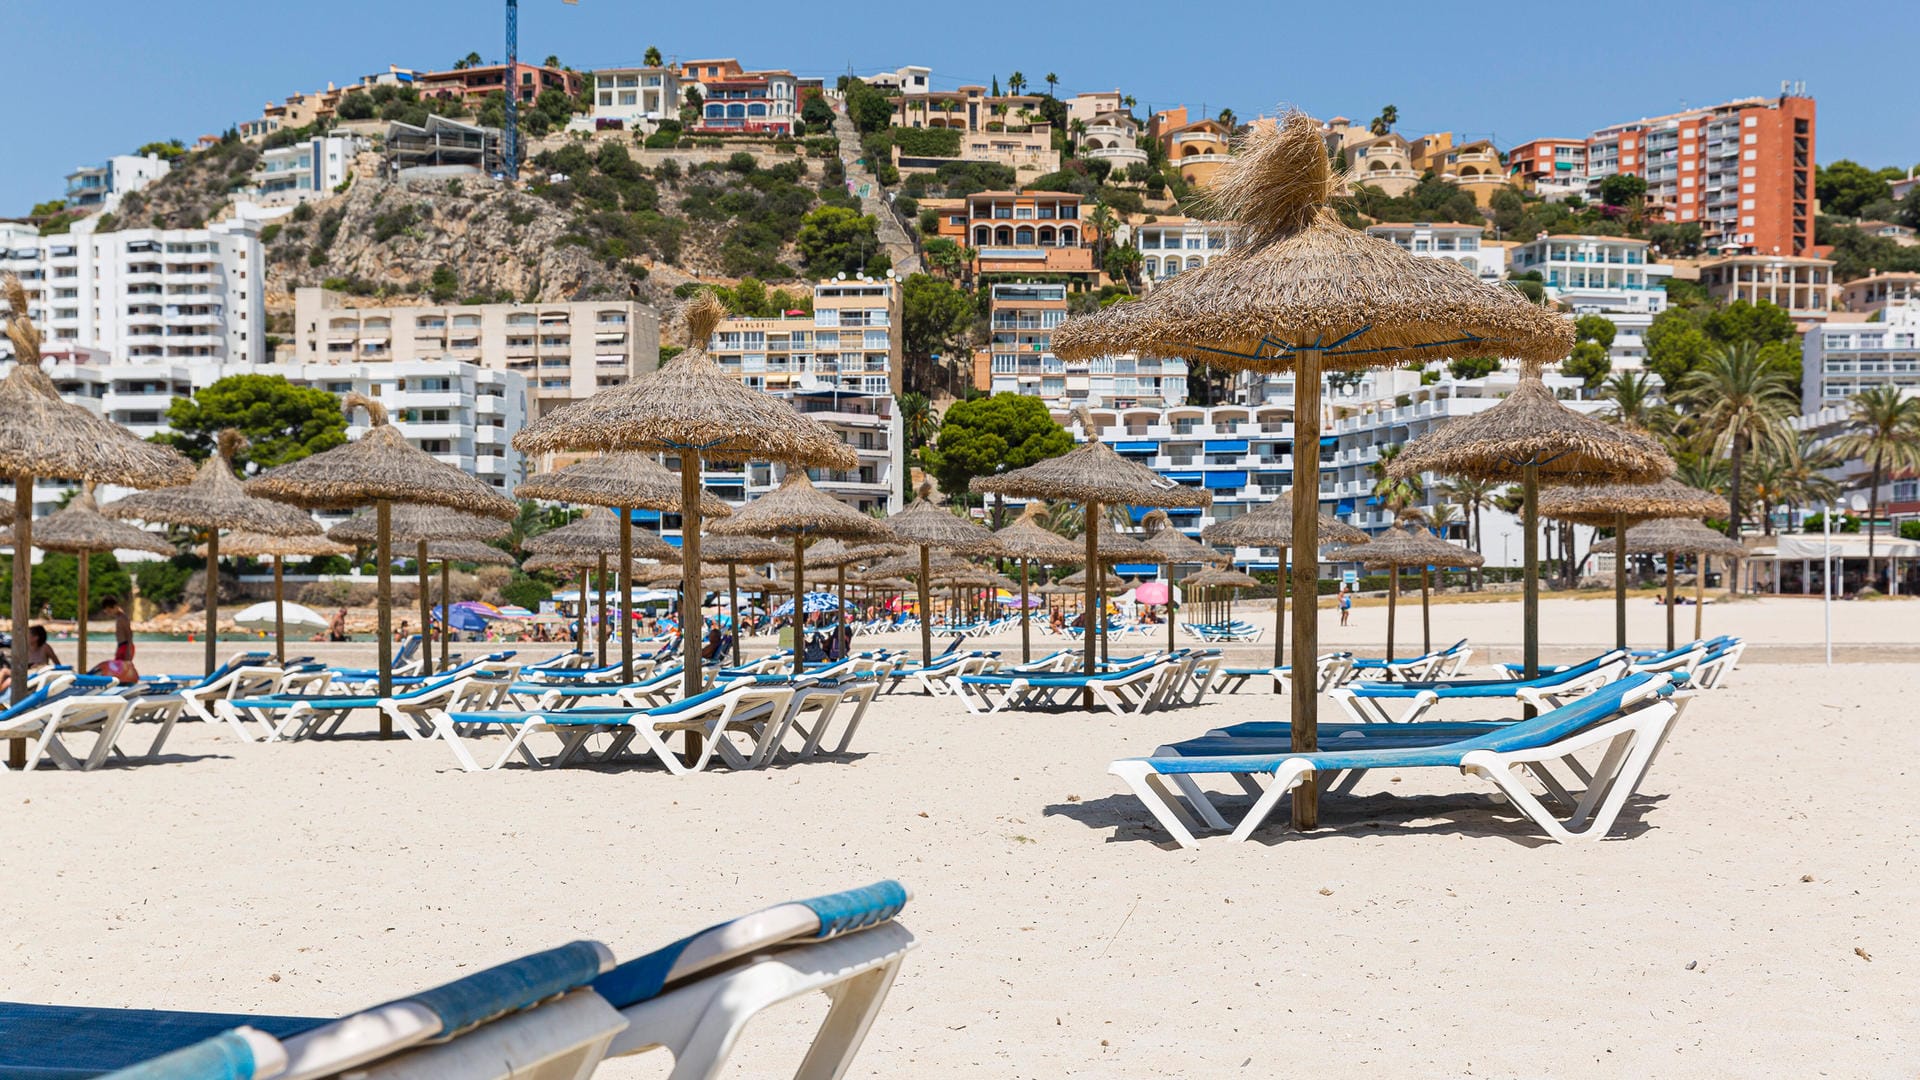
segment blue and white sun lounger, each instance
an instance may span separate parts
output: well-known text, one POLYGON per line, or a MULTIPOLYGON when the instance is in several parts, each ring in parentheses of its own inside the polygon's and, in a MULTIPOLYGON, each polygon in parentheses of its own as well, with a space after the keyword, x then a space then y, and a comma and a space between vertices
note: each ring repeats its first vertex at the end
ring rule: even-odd
MULTIPOLYGON (((19 702, 0 710, 0 743, 22 742, 26 749, 22 773, 34 770, 43 760, 51 760, 63 770, 91 771, 104 763, 125 720, 128 700, 108 692, 111 679, 61 672, 48 679, 19 702), (73 754, 63 743, 66 736, 83 732, 94 734, 95 741, 85 756, 73 754)), ((10 772, 0 754, 0 772, 10 772)))
POLYGON ((1615 650, 1560 671, 1530 680, 1486 679, 1421 682, 1358 682, 1329 690, 1329 697, 1341 706, 1355 723, 1408 723, 1417 720, 1441 700, 1515 700, 1536 708, 1555 707, 1627 673, 1627 653, 1615 650), (1386 705, 1393 701, 1406 702, 1405 710, 1398 718, 1389 714, 1386 705))
POLYGON ((1027 675, 955 674, 945 680, 947 688, 972 714, 993 714, 1012 707, 1043 707, 1064 703, 1076 695, 1090 691, 1095 700, 1117 714, 1140 713, 1157 703, 1163 680, 1181 661, 1169 658, 1149 657, 1122 668, 1090 674, 1027 675))
POLYGON ((890 693, 896 691, 902 682, 911 679, 921 691, 931 696, 940 696, 948 692, 947 681, 951 676, 986 673, 998 667, 999 651, 977 650, 962 652, 950 648, 925 665, 897 667, 888 673, 885 690, 890 693))
POLYGON ((1355 658, 1353 667, 1355 676, 1361 679, 1394 681, 1416 681, 1444 679, 1456 675, 1471 658, 1472 650, 1464 638, 1448 648, 1413 657, 1390 660, 1379 658, 1355 658))
MULTIPOLYGON (((1669 698, 1675 688, 1670 675, 1639 674, 1609 684, 1579 700, 1530 719, 1448 740, 1444 731, 1420 731, 1429 725, 1409 725, 1376 735, 1362 732, 1358 748, 1326 747, 1312 752, 1228 753, 1210 755, 1174 749, 1168 754, 1114 761, 1108 771, 1124 780, 1159 822, 1182 846, 1197 847, 1194 834, 1203 827, 1181 802, 1213 829, 1231 829, 1234 840, 1247 840, 1282 798, 1307 775, 1379 769, 1453 768, 1487 780, 1554 840, 1604 836, 1663 744, 1678 709, 1669 698), (1236 827, 1223 818, 1194 778, 1207 775, 1229 775, 1248 788, 1256 778, 1267 785, 1236 827), (1564 820, 1555 817, 1528 788, 1523 776, 1530 775, 1572 811, 1564 820), (1546 765, 1555 760, 1569 765, 1588 785, 1578 797, 1546 765), (1602 759, 1590 769, 1577 763, 1574 754, 1603 747, 1602 759)), ((1252 749, 1257 742, 1240 739, 1238 748, 1252 749)), ((1328 741, 1347 742, 1336 733, 1328 741)))
MULTIPOLYGON (((1221 693, 1230 694, 1238 692, 1255 678, 1271 679, 1273 692, 1280 693, 1290 690, 1291 666, 1273 667, 1225 667, 1220 671, 1218 683, 1221 693)), ((1350 652, 1337 652, 1322 655, 1316 658, 1316 692, 1323 693, 1333 686, 1346 683, 1353 672, 1353 658, 1350 652)))

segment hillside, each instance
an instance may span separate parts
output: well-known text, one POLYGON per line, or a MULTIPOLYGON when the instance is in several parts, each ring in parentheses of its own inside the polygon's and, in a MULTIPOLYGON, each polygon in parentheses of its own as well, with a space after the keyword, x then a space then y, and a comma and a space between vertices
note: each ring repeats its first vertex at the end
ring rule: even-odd
POLYGON ((144 189, 124 195, 117 212, 103 217, 98 228, 100 232, 131 228, 198 229, 219 218, 231 202, 233 191, 246 184, 261 155, 257 149, 236 139, 222 141, 204 150, 176 157, 168 174, 144 189))

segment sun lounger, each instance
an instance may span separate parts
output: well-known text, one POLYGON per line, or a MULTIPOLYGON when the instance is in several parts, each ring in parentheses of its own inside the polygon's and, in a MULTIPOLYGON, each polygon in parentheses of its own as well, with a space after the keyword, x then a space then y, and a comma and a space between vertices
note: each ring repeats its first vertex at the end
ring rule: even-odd
POLYGON ((1408 723, 1417 720, 1441 700, 1514 700, 1536 708, 1556 707, 1626 673, 1627 653, 1615 650, 1563 670, 1531 680, 1486 679, 1421 682, 1359 682, 1329 690, 1329 696, 1357 723, 1408 723), (1404 712, 1396 718, 1387 711, 1388 702, 1406 702, 1404 712))
MULTIPOLYGON (((22 772, 31 772, 44 760, 52 760, 60 769, 90 771, 99 767, 108 757, 124 721, 128 705, 127 699, 107 692, 112 682, 106 678, 70 675, 47 680, 22 700, 0 711, 0 743, 23 743, 26 749, 22 772), (74 754, 65 744, 65 737, 83 733, 93 734, 94 742, 85 755, 74 754)), ((11 771, 0 760, 0 772, 11 771)))
POLYGON ((1428 681, 1449 678, 1457 675, 1471 658, 1472 650, 1464 638, 1450 647, 1414 657, 1391 660, 1380 658, 1355 658, 1353 665, 1355 677, 1364 680, 1403 681, 1428 681))
POLYGON ((999 652, 979 650, 966 652, 957 652, 950 649, 924 665, 898 667, 889 673, 884 689, 890 693, 896 691, 902 682, 910 680, 923 692, 930 696, 940 696, 948 692, 945 680, 955 675, 980 674, 993 670, 998 664, 999 652))
MULTIPOLYGON (((1274 667, 1228 667, 1221 670, 1218 683, 1221 693, 1229 694, 1236 693, 1254 679, 1263 678, 1272 680, 1273 693, 1290 691, 1291 666, 1274 667)), ((1320 655, 1316 660, 1316 691, 1322 693, 1334 686, 1345 683, 1352 672, 1352 653, 1338 652, 1320 655)))
POLYGON ((454 671, 397 691, 390 699, 367 693, 290 694, 228 699, 215 703, 217 713, 244 734, 246 720, 261 727, 263 741, 283 741, 335 734, 356 711, 379 711, 391 716, 411 716, 454 695, 463 678, 510 682, 518 668, 508 660, 485 659, 470 661, 454 671))
POLYGON ((1116 714, 1139 713, 1154 705, 1163 680, 1178 664, 1171 659, 1148 659, 1120 669, 1092 674, 1069 674, 1026 676, 986 674, 956 674, 946 678, 946 687, 973 715, 993 714, 1012 707, 1045 707, 1070 703, 1071 698, 1090 691, 1096 701, 1116 714))
MULTIPOLYGON (((1443 738, 1445 733, 1417 731, 1427 725, 1409 725, 1402 734, 1362 735, 1360 748, 1330 745, 1311 752, 1192 754, 1169 748, 1170 753, 1115 761, 1108 771, 1121 778, 1181 846, 1197 847, 1195 835, 1204 825, 1231 832, 1235 840, 1246 840, 1289 791, 1306 775, 1351 773, 1347 788, 1365 771, 1379 769, 1455 768, 1490 781, 1506 799, 1555 840, 1604 836, 1664 741, 1677 710, 1669 699, 1675 687, 1670 675, 1647 673, 1627 677, 1535 718, 1428 745, 1407 745, 1425 733, 1443 738), (1227 775, 1250 787, 1257 778, 1266 785, 1237 826, 1226 822, 1194 778, 1209 775, 1227 775), (1575 754, 1594 748, 1605 748, 1596 766, 1573 770, 1588 783, 1578 796, 1548 768, 1548 762, 1573 762, 1575 754), (1571 811, 1564 819, 1555 817, 1530 790, 1522 775, 1538 780, 1571 811), (1395 740, 1399 745, 1384 745, 1371 739, 1395 740)), ((1254 741, 1227 740, 1249 750, 1254 741)), ((1336 734, 1328 743, 1346 742, 1336 734)))

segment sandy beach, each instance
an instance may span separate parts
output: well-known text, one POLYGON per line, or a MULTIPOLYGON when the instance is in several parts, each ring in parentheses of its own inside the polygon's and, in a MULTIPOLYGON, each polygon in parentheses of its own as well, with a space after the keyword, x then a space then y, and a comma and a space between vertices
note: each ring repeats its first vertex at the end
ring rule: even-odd
MULTIPOLYGON (((625 957, 761 905, 894 876, 916 893, 902 920, 920 938, 852 1074, 877 1077, 1552 1076, 1911 1076, 1920 1053, 1920 865, 1914 861, 1920 733, 1905 702, 1920 692, 1920 603, 1835 604, 1836 667, 1821 666, 1822 605, 1798 599, 1709 605, 1706 632, 1738 632, 1754 643, 1728 688, 1700 696, 1609 841, 1555 846, 1469 780, 1438 770, 1370 775, 1351 799, 1329 799, 1315 835, 1268 828, 1252 843, 1177 850, 1106 768, 1108 761, 1234 721, 1278 717, 1280 699, 1257 691, 1139 717, 1076 713, 968 715, 953 701, 902 694, 880 699, 847 757, 751 772, 672 777, 655 768, 460 773, 443 744, 357 737, 263 746, 183 722, 160 763, 0 779, 10 818, 0 901, 14 917, 0 969, 12 1000, 326 1015, 372 1004, 535 949, 590 936, 625 957)), ((1517 602, 1436 606, 1435 643, 1473 639, 1476 664, 1518 657, 1517 602)), ((790 1073, 821 1001, 769 1014, 736 1055, 733 1076, 790 1073)), ((1544 612, 1549 658, 1573 658, 1612 642, 1610 603, 1550 598, 1544 612)), ((1386 611, 1364 606, 1345 630, 1326 612, 1324 645, 1378 653, 1386 611)), ((142 670, 196 670, 199 645, 142 645, 142 670)), ((1663 610, 1637 599, 1629 623, 1636 642, 1664 635, 1663 610)), ((664 1058, 610 1062, 609 1077, 664 1076, 664 1058)), ((1401 650, 1418 651, 1418 599, 1401 610, 1401 650)), ((365 645, 299 649, 367 663, 365 645)), ((1249 662, 1271 652, 1265 641, 1234 651, 1249 662)))

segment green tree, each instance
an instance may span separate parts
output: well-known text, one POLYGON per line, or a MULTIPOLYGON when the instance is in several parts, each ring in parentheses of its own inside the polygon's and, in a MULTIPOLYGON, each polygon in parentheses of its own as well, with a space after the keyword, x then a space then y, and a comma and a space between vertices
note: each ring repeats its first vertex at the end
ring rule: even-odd
POLYGON ((851 275, 860 272, 879 249, 876 218, 845 207, 821 206, 806 214, 796 236, 796 243, 804 264, 810 272, 823 276, 844 272, 851 275))
POLYGON ((1051 417, 1044 402, 1036 396, 1005 393, 954 403, 942 416, 936 443, 923 452, 923 459, 943 490, 951 496, 964 495, 972 478, 1020 468, 1066 453, 1074 447, 1074 438, 1051 417))
POLYGON ((1601 182, 1598 193, 1601 202, 1606 205, 1618 207, 1626 207, 1644 201, 1647 189, 1646 181, 1638 176, 1626 173, 1617 173, 1605 177, 1601 182))
POLYGON ((1111 247, 1107 253, 1102 267, 1109 277, 1124 283, 1130 296, 1133 292, 1134 286, 1138 279, 1144 264, 1144 257, 1138 249, 1130 245, 1111 247))
POLYGON ((1842 159, 1824 167, 1815 167, 1815 191, 1823 212, 1849 218, 1858 217, 1864 207, 1875 202, 1890 199, 1890 180, 1899 179, 1902 175, 1898 169, 1870 170, 1850 160, 1842 159))
POLYGON ((1688 373, 1698 367, 1713 347, 1713 343, 1700 328, 1690 310, 1682 308, 1669 308, 1655 318, 1644 335, 1647 351, 1647 367, 1662 379, 1667 388, 1677 388, 1688 373))
POLYGON ((812 130, 825 131, 831 128, 834 120, 834 112, 824 97, 819 95, 813 95, 808 98, 802 108, 801 120, 812 130))
POLYGON ((649 45, 643 55, 643 64, 648 67, 663 67, 663 56, 658 47, 649 45))
POLYGON ((450 265, 443 263, 436 267, 431 276, 429 286, 429 293, 433 300, 439 303, 450 302, 459 292, 459 283, 457 274, 450 265))
POLYGON ((949 352, 956 348, 972 322, 974 305, 967 295, 951 283, 923 273, 908 275, 902 286, 902 316, 903 348, 906 355, 918 360, 926 360, 949 352))
POLYGON ((1670 427, 1668 411, 1660 401, 1653 377, 1646 372, 1622 372, 1607 379, 1603 386, 1603 397, 1611 403, 1606 411, 1607 418, 1626 427, 1644 431, 1663 430, 1670 427))
POLYGON ((897 402, 900 412, 908 453, 915 455, 934 438, 940 423, 940 415, 926 394, 907 390, 898 396, 897 402))
POLYGON ((846 110, 849 117, 862 134, 870 134, 882 131, 891 125, 895 109, 895 101, 879 90, 857 79, 849 82, 845 92, 846 110))
POLYGON ((1369 125, 1370 132, 1377 137, 1386 135, 1391 132, 1398 119, 1397 106, 1390 104, 1383 107, 1380 114, 1373 119, 1369 125))
POLYGON ((1700 252, 1703 238, 1700 225, 1696 222, 1674 223, 1662 222, 1652 225, 1647 234, 1648 238, 1663 254, 1679 256, 1694 256, 1700 252))
POLYGON ((479 66, 483 63, 482 57, 476 52, 470 52, 466 56, 455 61, 453 65, 453 70, 464 70, 479 66))
POLYGON ((244 374, 224 377, 199 390, 193 397, 175 397, 168 409, 169 432, 154 436, 152 440, 170 445, 197 461, 211 456, 219 431, 236 427, 252 444, 237 456, 236 467, 251 464, 265 470, 345 443, 346 420, 337 398, 324 390, 294 385, 281 375, 244 374))
MULTIPOLYGON (((48 552, 32 568, 30 579, 32 595, 36 605, 44 603, 50 606, 54 619, 74 619, 79 612, 78 575, 78 555, 62 552, 48 552)), ((89 610, 97 610, 97 599, 109 595, 130 596, 131 577, 110 551, 89 555, 89 610)), ((10 615, 11 582, 14 560, 9 559, 7 569, 0 572, 0 591, 4 591, 5 597, 0 599, 0 613, 10 615)))
POLYGON ((1757 346, 1775 342, 1788 342, 1794 339, 1796 331, 1790 315, 1787 311, 1767 300, 1751 303, 1745 300, 1736 300, 1724 307, 1709 313, 1701 328, 1715 343, 1725 345, 1746 342, 1757 346))
POLYGON ((371 97, 363 91, 356 90, 343 95, 336 107, 335 112, 337 118, 344 121, 351 121, 373 119, 377 110, 371 97))
POLYGON ((1571 378, 1581 379, 1587 391, 1597 389, 1604 383, 1611 371, 1611 363, 1608 350, 1597 342, 1589 340, 1576 342, 1567 359, 1560 364, 1561 373, 1571 378))
POLYGON ((1460 381, 1484 378, 1499 369, 1499 361, 1493 357, 1477 356, 1455 358, 1448 363, 1448 370, 1453 379, 1460 381))
POLYGON ((1008 78, 1007 86, 1010 94, 1014 96, 1022 95, 1027 85, 1027 80, 1023 73, 1016 70, 1008 78))
POLYGON ((1693 418, 1715 447, 1727 453, 1728 460, 1729 536, 1738 540, 1743 508, 1743 465, 1749 451, 1773 449, 1789 436, 1787 420, 1796 411, 1796 394, 1782 373, 1768 365, 1751 342, 1718 347, 1681 380, 1676 398, 1693 410, 1693 418))
POLYGON ((1460 506, 1469 526, 1470 547, 1477 553, 1483 553, 1484 540, 1482 514, 1484 510, 1493 507, 1503 485, 1497 482, 1479 478, 1461 476, 1443 480, 1439 486, 1443 496, 1460 506))
POLYGON ((1575 319, 1575 331, 1576 341, 1584 341, 1597 343, 1604 349, 1609 349, 1616 338, 1617 328, 1612 321, 1601 315, 1584 315, 1575 319))
POLYGON ((1920 398, 1910 397, 1899 387, 1881 386, 1857 393, 1850 401, 1850 430, 1831 443, 1834 454, 1844 459, 1859 458, 1869 467, 1869 487, 1868 578, 1873 578, 1875 535, 1871 525, 1878 521, 1881 482, 1887 477, 1920 469, 1920 398))

